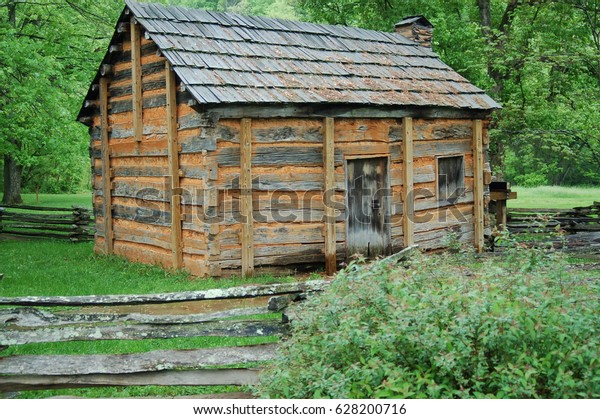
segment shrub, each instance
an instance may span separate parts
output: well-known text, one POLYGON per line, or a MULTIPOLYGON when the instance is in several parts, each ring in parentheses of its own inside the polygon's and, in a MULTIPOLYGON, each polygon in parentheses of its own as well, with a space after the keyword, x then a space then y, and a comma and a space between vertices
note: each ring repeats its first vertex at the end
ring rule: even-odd
POLYGON ((340 273, 328 290, 295 309, 292 337, 283 344, 278 359, 263 374, 257 392, 261 397, 288 398, 573 398, 600 396, 598 368, 598 281, 569 277, 562 255, 542 253, 538 250, 519 249, 508 254, 508 263, 502 258, 480 259, 471 254, 417 255, 403 267, 384 262, 368 264, 353 263, 340 273))

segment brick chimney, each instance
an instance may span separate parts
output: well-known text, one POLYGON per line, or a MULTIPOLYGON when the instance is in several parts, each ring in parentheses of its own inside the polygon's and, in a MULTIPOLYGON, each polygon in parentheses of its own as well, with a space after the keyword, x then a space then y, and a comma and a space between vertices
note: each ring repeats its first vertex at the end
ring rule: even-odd
POLYGON ((395 31, 405 37, 418 43, 422 46, 430 49, 433 36, 433 32, 434 26, 423 16, 411 16, 405 18, 395 25, 395 31))

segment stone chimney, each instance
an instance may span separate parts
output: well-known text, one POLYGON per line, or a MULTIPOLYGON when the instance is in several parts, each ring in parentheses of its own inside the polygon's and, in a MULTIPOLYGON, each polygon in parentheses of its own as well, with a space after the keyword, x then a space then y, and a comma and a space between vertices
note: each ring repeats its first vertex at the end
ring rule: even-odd
POLYGON ((405 18, 395 25, 395 31, 405 37, 418 43, 422 46, 427 48, 431 48, 434 26, 424 16, 411 16, 405 18))

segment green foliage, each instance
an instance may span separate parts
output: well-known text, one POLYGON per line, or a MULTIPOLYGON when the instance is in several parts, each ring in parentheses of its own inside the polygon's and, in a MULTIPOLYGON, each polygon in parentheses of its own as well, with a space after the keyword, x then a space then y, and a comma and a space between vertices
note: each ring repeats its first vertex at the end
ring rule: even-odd
POLYGON ((161 3, 209 10, 229 12, 250 15, 259 15, 277 18, 292 19, 297 19, 296 0, 160 0, 161 3))
POLYGON ((525 186, 547 185, 600 184, 600 45, 600 3, 596 0, 564 0, 533 2, 490 0, 490 27, 481 19, 484 1, 450 0, 330 0, 299 0, 299 5, 311 20, 328 23, 352 25, 389 32, 398 20, 405 16, 419 14, 426 16, 435 26, 433 47, 443 60, 476 85, 488 92, 505 107, 496 117, 490 133, 492 140, 492 160, 495 172, 509 181, 525 186))
POLYGON ((112 33, 114 21, 122 8, 121 1, 115 0, 100 3, 89 0, 74 2, 68 0, 25 2, 11 0, 0 5, 0 130, 0 155, 10 155, 24 169, 23 180, 25 190, 48 192, 74 192, 89 189, 90 175, 88 150, 89 138, 86 128, 75 121, 83 97, 112 33))
POLYGON ((510 254, 510 262, 476 258, 468 252, 428 256, 418 255, 404 267, 381 262, 364 265, 353 263, 338 275, 329 290, 305 303, 294 313, 293 334, 281 351, 278 359, 263 376, 258 391, 262 397, 302 398, 561 398, 599 397, 600 393, 600 377, 598 373, 598 282, 567 275, 562 255, 518 248, 510 254))

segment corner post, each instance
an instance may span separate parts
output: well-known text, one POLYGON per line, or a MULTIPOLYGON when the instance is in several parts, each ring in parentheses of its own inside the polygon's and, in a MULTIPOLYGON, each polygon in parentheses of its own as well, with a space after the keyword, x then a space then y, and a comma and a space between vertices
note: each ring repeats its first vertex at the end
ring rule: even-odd
POLYGON ((336 216, 333 204, 335 193, 335 141, 334 118, 329 117, 325 119, 325 134, 323 152, 325 177, 324 192, 325 216, 325 245, 326 275, 335 275, 337 265, 336 256, 337 251, 336 244, 336 216))
POLYGON ((413 143, 414 137, 413 120, 410 116, 403 118, 403 138, 402 147, 403 169, 403 190, 402 194, 403 200, 403 224, 404 248, 414 245, 414 177, 413 161, 414 150, 413 143))
POLYGON ((181 269, 183 265, 181 201, 180 174, 177 117, 176 77, 171 65, 167 60, 165 67, 166 78, 167 114, 168 150, 169 174, 170 179, 171 233, 171 244, 174 269, 181 269))
POLYGON ((108 109, 108 87, 109 81, 107 77, 101 77, 99 83, 101 131, 102 177, 103 203, 104 237, 104 253, 111 256, 114 252, 114 236, 112 214, 112 199, 111 194, 112 174, 110 162, 109 130, 108 109))
POLYGON ((254 275, 254 252, 253 229, 253 201, 252 178, 252 120, 244 117, 241 121, 241 135, 240 178, 240 191, 241 195, 240 200, 240 204, 242 227, 242 235, 241 239, 242 253, 242 277, 250 277, 254 275))
POLYGON ((142 141, 143 131, 143 106, 142 97, 143 93, 141 55, 141 35, 139 26, 136 22, 133 16, 130 24, 131 46, 132 76, 133 116, 134 139, 138 143, 142 141))
POLYGON ((483 120, 473 120, 473 139, 474 181, 474 224, 475 248, 478 253, 483 252, 484 248, 484 187, 483 172, 484 168, 483 149, 483 120))

